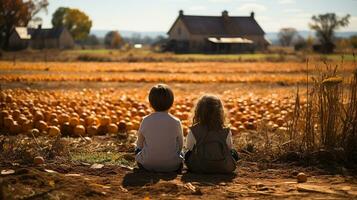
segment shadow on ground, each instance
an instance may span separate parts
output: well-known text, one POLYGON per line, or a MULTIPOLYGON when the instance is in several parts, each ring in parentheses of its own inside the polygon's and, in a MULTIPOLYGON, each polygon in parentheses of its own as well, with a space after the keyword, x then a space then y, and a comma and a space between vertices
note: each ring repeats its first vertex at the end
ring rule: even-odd
POLYGON ((185 183, 190 182, 197 182, 203 184, 217 185, 218 184, 224 182, 232 182, 234 178, 238 175, 234 174, 200 174, 188 173, 184 173, 182 176, 181 180, 185 183))
POLYGON ((177 173, 157 173, 141 171, 133 171, 133 172, 126 174, 123 179, 122 183, 123 187, 141 187, 149 184, 151 185, 156 183, 160 181, 161 180, 168 181, 176 179, 177 175, 177 173))
POLYGON ((141 187, 147 185, 157 184, 160 180, 167 181, 173 180, 180 176, 181 176, 180 180, 184 183, 194 182, 199 183, 205 185, 215 185, 219 184, 223 182, 232 182, 235 177, 236 179, 237 174, 197 174, 186 172, 179 176, 177 173, 158 173, 143 171, 137 171, 133 170, 135 171, 129 173, 124 176, 122 183, 123 187, 141 187))

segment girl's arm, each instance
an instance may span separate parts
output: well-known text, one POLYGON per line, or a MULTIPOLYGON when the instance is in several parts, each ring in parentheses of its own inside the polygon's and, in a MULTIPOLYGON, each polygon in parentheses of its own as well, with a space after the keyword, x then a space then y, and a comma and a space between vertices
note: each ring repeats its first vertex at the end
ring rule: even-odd
POLYGON ((192 130, 189 130, 186 140, 186 144, 185 146, 187 150, 192 150, 194 146, 196 143, 196 141, 191 131, 192 130))
POLYGON ((232 149, 233 147, 232 134, 230 130, 227 136, 226 141, 226 142, 229 149, 232 149))

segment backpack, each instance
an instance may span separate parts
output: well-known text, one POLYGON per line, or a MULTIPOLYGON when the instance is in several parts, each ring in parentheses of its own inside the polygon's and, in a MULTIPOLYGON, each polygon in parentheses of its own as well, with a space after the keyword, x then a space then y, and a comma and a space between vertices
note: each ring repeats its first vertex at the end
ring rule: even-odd
POLYGON ((226 139, 230 130, 226 128, 216 131, 210 131, 203 127, 199 125, 194 126, 190 128, 196 140, 196 145, 194 146, 190 155, 185 162, 189 170, 196 173, 231 173, 236 169, 236 164, 226 143, 226 139))

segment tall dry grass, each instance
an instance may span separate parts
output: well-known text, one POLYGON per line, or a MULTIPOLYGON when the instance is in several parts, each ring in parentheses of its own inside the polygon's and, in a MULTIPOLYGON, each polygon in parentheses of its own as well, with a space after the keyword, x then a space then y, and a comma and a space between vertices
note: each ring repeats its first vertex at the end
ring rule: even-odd
POLYGON ((342 156, 344 161, 357 163, 357 67, 352 74, 343 77, 338 71, 339 67, 343 67, 343 62, 339 65, 333 66, 325 62, 323 68, 317 68, 319 75, 310 76, 309 71, 309 64, 307 61, 307 78, 313 80, 312 83, 306 82, 306 104, 301 107, 299 89, 297 90, 295 108, 293 120, 290 123, 288 131, 290 142, 290 150, 308 153, 325 151, 329 153, 327 155, 333 156, 337 153, 342 156))

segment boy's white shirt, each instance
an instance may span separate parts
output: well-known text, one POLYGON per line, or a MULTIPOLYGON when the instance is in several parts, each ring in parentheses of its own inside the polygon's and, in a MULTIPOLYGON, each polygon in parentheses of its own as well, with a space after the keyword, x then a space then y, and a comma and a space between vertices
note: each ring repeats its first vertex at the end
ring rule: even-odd
POLYGON ((183 139, 182 126, 180 120, 170 114, 166 112, 155 112, 143 118, 138 131, 138 138, 136 142, 137 148, 141 148, 141 152, 136 155, 136 161, 143 165, 146 169, 160 172, 173 171, 177 170, 183 160, 182 156, 180 154, 182 150, 183 146, 183 139))
MULTIPOLYGON (((194 136, 190 129, 186 138, 185 149, 188 150, 192 150, 194 146, 196 143, 195 137, 194 136)), ((229 149, 232 149, 233 144, 232 139, 232 134, 230 130, 227 136, 226 141, 226 142, 229 149)))

